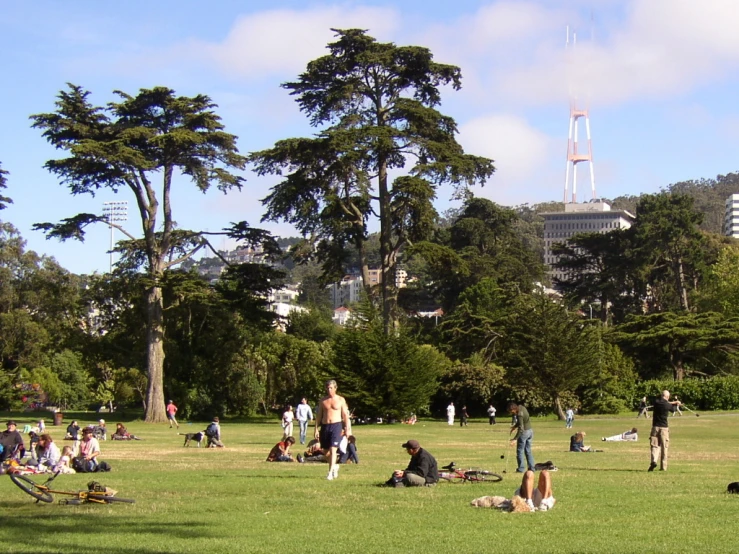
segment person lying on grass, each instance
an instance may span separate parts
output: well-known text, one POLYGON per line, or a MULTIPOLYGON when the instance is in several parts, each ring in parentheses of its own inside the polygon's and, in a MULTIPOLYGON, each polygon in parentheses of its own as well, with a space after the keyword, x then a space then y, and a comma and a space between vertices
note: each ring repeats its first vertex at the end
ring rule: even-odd
POLYGON ((289 436, 276 444, 271 450, 266 461, 271 462, 291 462, 295 461, 290 453, 290 448, 295 442, 295 438, 289 436))
POLYGON ((621 434, 608 437, 602 437, 601 441, 637 441, 638 439, 637 428, 635 427, 621 434))
POLYGON ((570 452, 592 452, 592 448, 583 444, 586 433, 584 432, 578 432, 571 436, 570 443, 570 452))
POLYGON ((546 511, 551 510, 556 502, 553 493, 550 471, 545 470, 540 472, 538 484, 534 489, 535 472, 528 470, 523 475, 521 485, 514 493, 513 498, 509 500, 501 496, 485 496, 477 498, 471 501, 471 505, 475 507, 492 507, 511 512, 523 512, 546 511))

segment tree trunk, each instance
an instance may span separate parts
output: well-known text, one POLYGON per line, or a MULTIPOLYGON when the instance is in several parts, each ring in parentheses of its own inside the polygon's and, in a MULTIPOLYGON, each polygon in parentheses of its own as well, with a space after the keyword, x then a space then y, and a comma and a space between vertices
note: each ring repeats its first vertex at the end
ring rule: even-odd
POLYGON ((391 267, 390 260, 390 249, 392 238, 392 223, 390 205, 390 196, 388 188, 388 176, 386 163, 383 159, 380 164, 378 187, 380 226, 381 283, 380 282, 383 320, 385 334, 390 335, 393 329, 392 316, 394 309, 392 298, 389 287, 390 272, 391 267))
POLYGON ((163 367, 165 355, 163 346, 164 341, 163 301, 161 287, 153 286, 147 291, 147 354, 148 386, 146 400, 145 421, 149 423, 156 423, 167 422, 163 390, 163 367))
POLYGON ((557 414, 559 420, 565 420, 566 418, 565 414, 562 408, 559 396, 555 396, 555 400, 554 404, 555 410, 557 414))
POLYGON ((677 258, 677 279, 678 293, 680 300, 681 306, 685 311, 689 311, 689 303, 688 298, 687 287, 685 281, 684 267, 681 256, 677 258))

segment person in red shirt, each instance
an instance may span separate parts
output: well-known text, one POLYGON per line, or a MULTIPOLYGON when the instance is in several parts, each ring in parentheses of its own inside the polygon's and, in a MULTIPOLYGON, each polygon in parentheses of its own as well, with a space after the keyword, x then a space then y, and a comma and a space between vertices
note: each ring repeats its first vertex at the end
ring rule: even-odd
POLYGON ((266 461, 271 462, 291 462, 295 461, 290 454, 290 447, 295 443, 295 439, 291 435, 282 441, 278 442, 271 450, 266 461))
POLYGON ((170 428, 172 428, 173 424, 179 429, 179 425, 176 420, 175 415, 178 410, 177 406, 170 399, 166 407, 166 410, 170 428))

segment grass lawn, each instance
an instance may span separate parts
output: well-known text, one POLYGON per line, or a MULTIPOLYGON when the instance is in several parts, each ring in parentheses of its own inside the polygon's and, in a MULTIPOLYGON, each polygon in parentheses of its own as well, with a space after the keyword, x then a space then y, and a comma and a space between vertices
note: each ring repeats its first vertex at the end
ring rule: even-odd
MULTIPOLYGON (((264 463, 268 450, 282 435, 277 421, 221 425, 226 449, 184 448, 176 430, 134 422, 127 423, 128 429, 145 440, 126 442, 102 442, 103 458, 114 468, 107 474, 59 476, 54 485, 75 491, 93 478, 119 491, 118 496, 136 499, 136 504, 71 506, 36 503, 4 476, 0 476, 0 551, 18 553, 171 553, 310 552, 354 553, 519 552, 735 552, 739 498, 724 492, 729 482, 739 480, 739 413, 706 413, 697 418, 687 413, 671 419, 671 455, 669 471, 649 473, 648 421, 627 417, 576 419, 573 431, 553 419, 534 419, 534 456, 539 463, 551 459, 560 469, 552 475, 557 506, 549 513, 515 514, 469 507, 470 499, 484 495, 510 496, 518 485, 513 447, 503 483, 441 484, 433 488, 379 488, 395 468, 404 469, 409 458, 400 444, 415 437, 443 465, 449 462, 503 472, 509 418, 500 418, 496 427, 475 419, 465 429, 437 421, 421 421, 416 425, 374 425, 354 427, 361 464, 342 466, 338 481, 326 481, 326 464, 264 463), (586 443, 606 451, 602 453, 568 453, 569 436, 578 429, 588 432, 586 443), (602 443, 599 437, 620 433, 635 425, 640 429, 638 443, 602 443)), ((60 445, 68 419, 63 427, 48 428, 60 445)), ((203 430, 206 424, 181 425, 180 432, 203 430)), ((30 417, 18 418, 21 427, 30 417)))

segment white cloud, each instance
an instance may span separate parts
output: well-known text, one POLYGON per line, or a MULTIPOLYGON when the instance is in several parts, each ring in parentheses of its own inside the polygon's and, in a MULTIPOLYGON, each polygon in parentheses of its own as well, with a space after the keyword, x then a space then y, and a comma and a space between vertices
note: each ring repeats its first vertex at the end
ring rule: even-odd
POLYGON ((549 105, 563 103, 571 90, 591 98, 597 104, 616 104, 641 99, 651 99, 684 94, 709 83, 726 80, 739 66, 739 13, 733 0, 632 0, 627 3, 606 2, 596 5, 593 13, 596 31, 595 41, 590 41, 590 5, 571 3, 567 7, 540 0, 536 2, 493 2, 474 13, 436 26, 418 35, 418 40, 430 46, 439 59, 462 66, 466 89, 474 91, 475 100, 512 108, 529 105, 549 105), (580 32, 577 47, 569 52, 570 62, 565 51, 565 30, 567 25, 580 32))
POLYGON ((497 171, 479 194, 488 197, 500 203, 520 202, 522 198, 539 198, 542 188, 552 193, 552 178, 564 179, 564 151, 560 146, 560 141, 549 136, 536 129, 523 119, 514 116, 502 114, 491 114, 470 121, 460 126, 459 141, 467 153, 489 157, 493 159, 497 171), (561 156, 561 171, 552 170, 561 156), (531 194, 523 192, 528 188, 531 194))
POLYGON ((330 28, 369 28, 373 37, 385 37, 394 31, 399 24, 399 16, 395 9, 364 7, 349 8, 334 6, 305 10, 272 10, 239 17, 223 41, 216 44, 201 43, 195 45, 204 57, 214 60, 225 73, 246 77, 260 77, 268 75, 294 75, 303 70, 307 62, 326 53, 326 44, 332 41, 334 35, 330 28))

